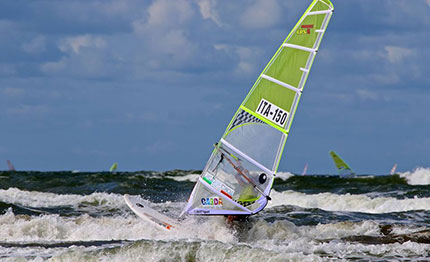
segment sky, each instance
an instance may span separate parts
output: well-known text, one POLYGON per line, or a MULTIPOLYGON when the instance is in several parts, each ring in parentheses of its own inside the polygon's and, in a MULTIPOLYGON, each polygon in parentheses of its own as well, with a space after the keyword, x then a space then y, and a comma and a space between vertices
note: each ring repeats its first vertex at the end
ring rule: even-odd
MULTIPOLYGON (((236 110, 260 73, 311 1, 297 0, 99 0, 0 0, 0 169, 7 169, 6 159, 10 159, 18 170, 81 170, 94 171, 107 170, 113 162, 118 162, 119 171, 142 170, 203 169, 214 144, 219 139, 236 110)), ((308 173, 335 173, 335 168, 328 154, 331 149, 338 152, 358 174, 387 174, 395 162, 401 172, 430 164, 430 0, 332 0, 335 11, 316 58, 297 111, 280 165, 279 170, 300 173, 305 163, 309 163, 308 173)))

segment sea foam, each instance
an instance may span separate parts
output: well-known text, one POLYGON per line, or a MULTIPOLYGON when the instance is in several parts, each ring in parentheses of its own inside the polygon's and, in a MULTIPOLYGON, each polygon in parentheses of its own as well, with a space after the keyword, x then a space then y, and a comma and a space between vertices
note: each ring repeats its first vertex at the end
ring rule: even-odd
POLYGON ((376 213, 404 212, 414 210, 430 210, 430 198, 419 198, 399 199, 387 197, 378 197, 372 198, 363 194, 336 194, 330 193, 308 194, 289 190, 283 192, 279 192, 272 190, 271 196, 273 200, 269 202, 268 207, 273 207, 283 205, 293 205, 305 208, 317 208, 329 211, 346 211, 353 212, 376 213))
POLYGON ((409 185, 430 185, 430 168, 419 167, 412 171, 413 172, 408 171, 403 173, 400 173, 400 177, 401 177, 405 178, 409 185))

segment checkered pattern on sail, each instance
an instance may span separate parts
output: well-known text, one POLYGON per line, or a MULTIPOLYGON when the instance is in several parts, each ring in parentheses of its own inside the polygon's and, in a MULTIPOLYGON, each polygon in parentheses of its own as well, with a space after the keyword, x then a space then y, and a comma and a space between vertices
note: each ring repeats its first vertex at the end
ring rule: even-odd
POLYGON ((258 123, 265 124, 263 121, 252 115, 243 110, 241 110, 236 116, 229 130, 231 130, 237 126, 247 123, 258 123))

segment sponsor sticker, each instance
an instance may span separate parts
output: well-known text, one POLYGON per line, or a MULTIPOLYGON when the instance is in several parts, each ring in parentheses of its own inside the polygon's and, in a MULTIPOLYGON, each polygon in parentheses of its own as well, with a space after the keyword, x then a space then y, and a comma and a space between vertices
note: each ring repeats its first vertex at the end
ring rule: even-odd
POLYGON ((231 195, 233 194, 234 190, 229 187, 223 183, 217 180, 214 180, 213 184, 212 185, 213 187, 219 191, 224 191, 231 195))
POLYGON ((311 34, 311 28, 312 30, 314 26, 313 24, 311 25, 301 25, 301 27, 295 32, 299 35, 311 34))
POLYGON ((288 113, 287 111, 282 109, 266 100, 262 98, 257 108, 256 113, 260 115, 278 125, 282 127, 284 127, 287 119, 288 119, 288 113))
POLYGON ((201 198, 201 202, 203 206, 222 206, 223 204, 222 199, 218 197, 210 197, 206 198, 201 198))

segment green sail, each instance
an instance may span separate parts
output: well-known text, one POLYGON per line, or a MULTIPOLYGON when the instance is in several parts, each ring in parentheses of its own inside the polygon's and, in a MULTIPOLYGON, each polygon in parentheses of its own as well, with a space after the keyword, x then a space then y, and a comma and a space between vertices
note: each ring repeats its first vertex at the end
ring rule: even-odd
POLYGON ((293 28, 257 79, 255 83, 233 117, 220 140, 216 145, 196 185, 184 210, 189 214, 216 215, 248 215, 257 213, 263 209, 267 204, 270 192, 297 107, 308 76, 322 39, 334 10, 332 3, 328 0, 314 0, 293 28))
POLYGON ((339 174, 342 175, 348 176, 355 175, 354 171, 351 168, 338 154, 333 151, 330 151, 329 153, 333 160, 335 165, 338 170, 339 174))
POLYGON ((116 171, 118 166, 118 165, 116 162, 111 165, 113 166, 111 166, 109 171, 112 172, 116 171))

